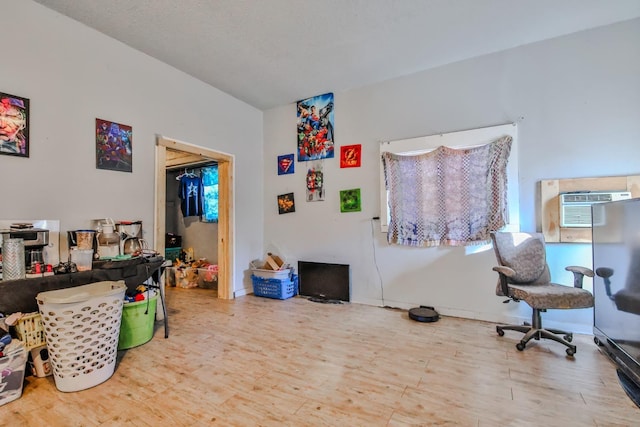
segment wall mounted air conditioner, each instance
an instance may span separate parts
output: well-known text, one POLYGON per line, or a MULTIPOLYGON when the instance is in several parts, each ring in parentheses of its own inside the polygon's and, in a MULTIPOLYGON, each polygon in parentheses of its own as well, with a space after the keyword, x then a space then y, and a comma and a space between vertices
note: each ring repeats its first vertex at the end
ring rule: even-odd
MULTIPOLYGON (((560 211, 561 227, 591 227, 592 223, 591 206, 594 204, 629 199, 631 198, 631 192, 573 192, 560 194, 560 211)), ((597 211, 593 219, 593 224, 601 223, 603 219, 597 217, 599 211, 597 211)))

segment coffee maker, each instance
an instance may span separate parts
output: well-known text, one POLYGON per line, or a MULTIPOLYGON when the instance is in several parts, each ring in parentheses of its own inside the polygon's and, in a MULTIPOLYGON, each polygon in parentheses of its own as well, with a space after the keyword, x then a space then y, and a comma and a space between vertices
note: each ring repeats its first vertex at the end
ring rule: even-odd
POLYGON ((116 224, 116 228, 121 237, 120 250, 121 254, 132 254, 144 250, 146 245, 145 242, 142 238, 142 221, 121 221, 116 224))
POLYGON ((18 238, 24 240, 25 264, 25 268, 28 273, 35 272, 38 267, 42 268, 44 263, 43 252, 43 248, 49 244, 49 230, 37 228, 34 228, 32 224, 11 224, 9 229, 0 230, 0 250, 3 239, 13 239, 18 238))

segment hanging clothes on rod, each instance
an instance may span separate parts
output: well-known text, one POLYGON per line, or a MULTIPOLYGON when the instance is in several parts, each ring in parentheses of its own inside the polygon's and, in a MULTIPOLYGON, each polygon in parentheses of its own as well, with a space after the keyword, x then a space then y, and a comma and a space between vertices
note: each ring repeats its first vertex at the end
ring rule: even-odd
POLYGON ((185 172, 177 176, 177 178, 180 182, 178 189, 178 195, 181 200, 181 210, 184 217, 196 216, 200 217, 203 213, 203 208, 204 192, 203 183, 201 177, 192 172, 188 173, 185 167, 185 172))
POLYGON ((187 168, 185 168, 183 173, 180 173, 180 174, 176 176, 176 180, 180 180, 185 176, 192 178, 198 177, 197 176, 194 172, 194 170, 191 171, 193 172, 189 172, 188 173, 187 168))

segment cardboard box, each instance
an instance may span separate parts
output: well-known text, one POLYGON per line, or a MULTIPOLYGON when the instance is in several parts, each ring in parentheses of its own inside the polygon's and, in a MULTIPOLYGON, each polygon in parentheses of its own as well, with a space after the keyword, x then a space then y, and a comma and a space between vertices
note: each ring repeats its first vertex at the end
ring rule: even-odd
POLYGON ((263 269, 268 270, 272 270, 276 271, 282 269, 285 263, 284 262, 281 258, 276 255, 269 253, 266 259, 263 269))

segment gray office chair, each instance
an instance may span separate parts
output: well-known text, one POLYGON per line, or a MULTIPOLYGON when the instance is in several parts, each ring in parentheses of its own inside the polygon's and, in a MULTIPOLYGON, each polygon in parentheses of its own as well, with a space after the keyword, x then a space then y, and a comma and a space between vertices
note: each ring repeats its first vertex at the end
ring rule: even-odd
POLYGON ((495 291, 498 296, 505 296, 514 301, 524 301, 533 308, 532 324, 516 325, 497 325, 496 330, 499 336, 503 336, 505 330, 519 331, 525 334, 516 347, 519 351, 524 350, 528 342, 532 339, 538 340, 542 338, 554 340, 567 346, 566 354, 573 357, 577 347, 571 343, 573 337, 572 333, 554 329, 543 329, 540 314, 548 309, 571 309, 592 307, 594 303, 593 295, 589 291, 582 289, 583 276, 593 277, 593 271, 585 267, 571 266, 565 268, 574 274, 574 287, 550 283, 550 275, 546 257, 544 237, 539 233, 493 232, 491 236, 496 257, 499 265, 493 268, 499 275, 499 281, 495 291))

